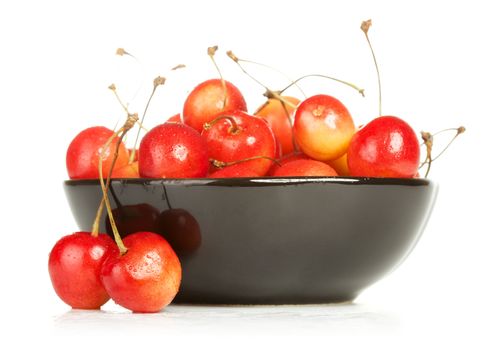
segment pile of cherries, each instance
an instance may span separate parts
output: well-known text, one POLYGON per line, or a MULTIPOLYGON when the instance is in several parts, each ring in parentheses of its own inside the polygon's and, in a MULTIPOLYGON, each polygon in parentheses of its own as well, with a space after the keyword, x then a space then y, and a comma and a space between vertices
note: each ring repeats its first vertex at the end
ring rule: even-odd
MULTIPOLYGON (((131 161, 131 152, 121 143, 112 178, 205 178, 283 176, 347 176, 370 177, 413 177, 417 175, 420 159, 420 146, 415 131, 404 121, 394 116, 383 116, 376 118, 357 131, 350 113, 343 103, 330 95, 315 95, 301 102, 294 97, 271 97, 252 114, 248 114, 245 100, 238 88, 231 83, 220 79, 211 79, 200 84, 194 88, 185 101, 182 114, 178 114, 147 132, 131 161)), ((98 165, 101 148, 114 132, 99 126, 86 129, 76 136, 69 146, 67 154, 67 168, 70 179, 98 179, 98 165)), ((116 143, 116 139, 103 157, 103 176, 107 177, 116 143)))
MULTIPOLYGON (((316 95, 301 101, 280 91, 267 90, 265 103, 250 115, 244 97, 235 85, 221 78, 204 81, 195 87, 186 98, 181 112, 149 130, 142 139, 139 146, 127 148, 124 144, 122 134, 101 126, 91 127, 80 132, 69 145, 66 160, 69 179, 100 179, 104 197, 107 197, 109 178, 204 178, 322 176, 382 177, 408 178, 417 177, 420 163, 420 144, 415 132, 406 121, 394 116, 379 116, 357 129, 348 108, 335 97, 323 94, 316 95)), ((98 234, 98 224, 104 201, 102 201, 92 232, 80 232, 64 237, 56 243, 49 257, 49 271, 55 290, 63 301, 75 308, 98 309, 111 297, 117 303, 135 312, 157 312, 170 303, 178 291, 181 278, 181 267, 177 255, 162 236, 152 232, 135 232, 121 239, 113 222, 112 227, 115 241, 105 234, 98 234)), ((108 200, 106 206, 110 220, 114 221, 108 200)), ((239 64, 239 59, 229 51, 229 57, 239 64)), ((216 49, 207 51, 212 57, 216 49)))

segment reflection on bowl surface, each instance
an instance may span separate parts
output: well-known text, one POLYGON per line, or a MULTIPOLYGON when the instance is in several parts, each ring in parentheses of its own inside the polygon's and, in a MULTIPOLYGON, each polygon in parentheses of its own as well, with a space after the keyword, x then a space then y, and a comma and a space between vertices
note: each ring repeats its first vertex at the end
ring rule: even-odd
MULTIPOLYGON (((410 253, 424 229, 433 207, 437 191, 437 185, 426 179, 327 178, 189 179, 143 179, 113 180, 111 187, 112 209, 131 208, 131 225, 139 225, 139 217, 135 217, 142 208, 152 208, 154 223, 175 248, 182 262, 183 276, 181 288, 174 302, 202 303, 271 304, 337 302, 353 300, 362 290, 378 280, 394 268, 410 253)), ((64 185, 69 204, 80 229, 90 231, 101 196, 98 180, 67 180, 64 185)), ((143 226, 150 227, 148 221, 143 226)))

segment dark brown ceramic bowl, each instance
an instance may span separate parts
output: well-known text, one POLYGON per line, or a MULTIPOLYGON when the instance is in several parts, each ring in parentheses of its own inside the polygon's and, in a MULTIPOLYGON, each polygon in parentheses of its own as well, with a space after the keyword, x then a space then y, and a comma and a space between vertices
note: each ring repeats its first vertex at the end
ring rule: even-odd
MULTIPOLYGON (((421 236, 432 210, 437 192, 437 185, 426 179, 393 179, 323 177, 313 178, 167 179, 162 180, 150 179, 112 180, 110 195, 122 230, 153 229, 164 234, 178 253, 183 267, 183 281, 175 302, 195 303, 250 304, 313 303, 351 301, 364 289, 384 276, 406 258, 421 236)), ((81 230, 90 230, 102 194, 97 180, 69 180, 64 183, 65 191, 74 216, 81 230)))

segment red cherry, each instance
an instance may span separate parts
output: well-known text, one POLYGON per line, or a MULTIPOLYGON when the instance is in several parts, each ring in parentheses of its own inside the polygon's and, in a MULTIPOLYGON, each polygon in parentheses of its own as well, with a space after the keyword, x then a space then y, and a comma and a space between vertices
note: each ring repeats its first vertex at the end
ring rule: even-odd
POLYGON ((273 163, 268 173, 269 176, 272 176, 276 170, 285 164, 290 161, 301 159, 312 159, 303 153, 296 152, 298 153, 292 153, 288 155, 286 155, 280 159, 279 159, 277 163, 273 163))
POLYGON ((273 176, 278 177, 301 176, 337 176, 336 171, 327 164, 319 161, 308 159, 295 159, 287 162, 280 167, 274 171, 273 176))
POLYGON ((186 209, 174 208, 162 212, 157 220, 158 231, 169 243, 178 255, 184 255, 193 253, 200 247, 202 238, 201 237, 201 231, 197 221, 186 209))
POLYGON ((295 109, 292 105, 297 106, 301 101, 294 97, 284 96, 283 98, 292 104, 283 104, 277 99, 271 98, 253 114, 266 120, 270 126, 275 136, 279 143, 279 147, 281 147, 281 155, 287 155, 293 152, 294 148, 293 141, 292 124, 290 120, 293 116, 293 113, 295 109))
MULTIPOLYGON (((160 212, 152 206, 146 203, 139 203, 141 204, 126 205, 118 207, 112 210, 112 213, 119 233, 122 238, 130 234, 140 231, 146 231, 155 232, 157 229, 157 223, 160 212)), ((110 234, 112 234, 112 230, 108 216, 105 221, 106 231, 110 234)))
POLYGON ((220 169, 213 172, 208 175, 209 178, 230 178, 249 177, 247 178, 254 177, 259 177, 258 172, 257 172, 251 168, 251 164, 248 164, 248 162, 240 162, 242 163, 237 163, 220 169))
POLYGON ((48 266, 52 284, 57 294, 62 300, 73 308, 84 309, 98 309, 109 300, 109 296, 100 280, 100 273, 103 261, 110 256, 118 256, 119 252, 116 245, 108 235, 104 234, 100 234, 96 237, 91 236, 90 232, 78 232, 62 238, 57 242, 50 253, 48 266))
POLYGON ((349 143, 355 131, 353 119, 345 106, 340 101, 333 97, 326 95, 317 95, 309 98, 302 102, 298 107, 295 114, 294 127, 294 132, 297 143, 303 152, 314 159, 323 161, 336 159, 343 155, 346 151, 349 143))
POLYGON ((101 280, 108 293, 116 303, 135 312, 147 313, 160 311, 172 301, 179 289, 181 278, 181 266, 178 258, 173 250, 166 240, 158 234, 150 232, 138 232, 125 237, 123 241, 128 250, 124 255, 110 256, 103 264, 101 272, 101 280))
POLYGON ((185 102, 183 112, 183 119, 184 123, 201 132, 203 128, 204 123, 212 121, 219 113, 225 113, 236 110, 247 111, 246 103, 240 91, 231 83, 225 80, 226 94, 226 104, 225 101, 225 91, 221 79, 212 79, 204 82, 195 87, 188 96, 185 102))
POLYGON ((169 118, 166 122, 169 122, 182 123, 182 119, 180 114, 178 113, 169 118))
MULTIPOLYGON (((227 163, 237 162, 248 158, 257 157, 265 157, 273 159, 275 155, 276 145, 274 135, 272 131, 265 120, 257 117, 251 116, 241 111, 236 111, 226 114, 222 114, 204 128, 202 135, 206 139, 210 158, 227 163)), ((244 166, 248 166, 252 170, 256 172, 258 176, 264 176, 270 168, 272 161, 268 159, 255 159, 244 162, 244 166)))
MULTIPOLYGON (((103 148, 114 132, 105 127, 97 126, 85 129, 76 136, 69 145, 66 156, 66 164, 69 178, 74 179, 94 179, 99 178, 99 158, 103 148)), ((102 167, 103 173, 103 177, 107 178, 113 158, 113 155, 116 149, 117 137, 115 137, 103 156, 103 162, 102 167)), ((122 143, 119 147, 119 155, 115 164, 115 168, 119 168, 128 164, 129 156, 125 147, 122 143)))
POLYGON ((164 123, 150 130, 143 138, 139 148, 140 152, 139 169, 140 176, 146 178, 189 178, 206 177, 209 166, 209 161, 206 141, 201 136, 196 130, 184 124, 172 123, 164 123))
POLYGON ((391 177, 408 178, 413 177, 417 173, 420 160, 420 144, 414 131, 405 121, 393 116, 383 116, 373 120, 356 133, 352 139, 348 151, 348 165, 351 176, 368 177, 391 177))

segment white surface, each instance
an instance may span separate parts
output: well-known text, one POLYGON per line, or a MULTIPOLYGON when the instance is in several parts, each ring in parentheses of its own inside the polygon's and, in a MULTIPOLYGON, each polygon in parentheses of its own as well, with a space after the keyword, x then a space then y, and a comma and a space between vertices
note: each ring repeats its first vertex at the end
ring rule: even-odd
MULTIPOLYGON (((426 344, 441 348, 492 348, 493 278, 493 156, 493 30, 488 2, 472 1, 442 2, 327 2, 306 0, 277 2, 231 1, 134 2, 71 3, 62 1, 2 2, 0 6, 0 76, 2 176, 1 307, 2 334, 0 344, 15 340, 9 347, 48 344, 52 347, 96 348, 147 343, 181 346, 191 344, 246 348, 261 338, 271 347, 310 347, 316 344, 334 348, 424 348, 426 344), (133 110, 141 112, 153 77, 162 74, 169 78, 150 108, 147 125, 154 125, 178 111, 187 91, 197 83, 216 74, 205 53, 208 45, 219 44, 218 61, 227 77, 243 90, 251 110, 262 102, 261 90, 223 56, 224 50, 233 49, 239 56, 271 64, 294 76, 304 73, 326 73, 349 80, 367 89, 365 100, 347 88, 316 79, 303 85, 308 93, 322 92, 336 95, 347 105, 359 125, 377 115, 375 75, 368 49, 359 27, 361 20, 373 18, 371 34, 382 72, 384 113, 401 116, 418 129, 434 131, 465 124, 467 132, 434 167, 430 177, 440 183, 440 194, 429 225, 414 252, 399 269, 361 294, 354 305, 332 306, 238 307, 199 307, 173 306, 159 315, 132 315, 109 303, 102 313, 72 312, 58 300, 51 288, 46 267, 48 253, 56 239, 77 229, 65 201, 60 182, 65 178, 65 149, 74 135, 85 127, 102 124, 112 127, 123 114, 106 87, 115 82, 133 110), (140 58, 141 66, 113 54, 120 46, 140 58), (183 72, 167 72, 179 62, 189 65, 183 72), (143 81, 143 87, 136 95, 134 87, 143 81)), ((257 71, 274 89, 285 84, 282 79, 270 72, 257 71)))

